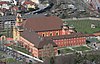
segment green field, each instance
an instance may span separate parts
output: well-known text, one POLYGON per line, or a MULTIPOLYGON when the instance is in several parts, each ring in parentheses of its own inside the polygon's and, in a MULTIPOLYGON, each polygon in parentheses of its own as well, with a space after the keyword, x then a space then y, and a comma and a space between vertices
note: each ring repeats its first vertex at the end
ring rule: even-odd
POLYGON ((78 47, 73 47, 74 50, 80 51, 91 50, 85 46, 80 46, 78 47))
POLYGON ((100 21, 94 20, 63 20, 67 22, 69 26, 74 26, 76 30, 76 31, 85 33, 85 34, 89 33, 90 34, 95 32, 100 31, 100 21), (95 24, 96 28, 91 28, 91 24, 95 24))
POLYGON ((74 51, 68 48, 63 48, 65 49, 60 49, 61 54, 68 53, 70 53, 74 51))
POLYGON ((8 64, 24 64, 26 62, 24 61, 19 61, 13 58, 3 58, 5 59, 0 59, 0 61, 5 62, 8 64))
POLYGON ((4 52, 0 51, 0 56, 4 54, 4 52))

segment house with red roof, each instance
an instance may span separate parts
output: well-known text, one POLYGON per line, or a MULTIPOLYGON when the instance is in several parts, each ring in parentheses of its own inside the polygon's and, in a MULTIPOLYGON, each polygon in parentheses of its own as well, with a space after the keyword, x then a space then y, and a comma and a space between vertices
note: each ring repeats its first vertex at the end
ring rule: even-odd
POLYGON ((0 6, 1 10, 3 8, 9 9, 10 6, 8 4, 10 3, 6 1, 0 1, 0 6))
POLYGON ((33 10, 37 8, 38 5, 34 2, 30 1, 26 1, 21 5, 24 5, 28 10, 33 9, 33 10))

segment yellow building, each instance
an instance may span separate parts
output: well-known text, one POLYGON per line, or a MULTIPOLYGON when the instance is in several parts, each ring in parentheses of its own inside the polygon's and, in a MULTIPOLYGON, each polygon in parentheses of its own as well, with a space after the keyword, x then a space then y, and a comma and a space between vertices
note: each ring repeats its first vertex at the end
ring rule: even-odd
POLYGON ((13 25, 13 39, 15 40, 19 40, 20 34, 23 30, 21 26, 22 25, 22 21, 21 16, 19 13, 16 18, 16 23, 14 27, 13 25))

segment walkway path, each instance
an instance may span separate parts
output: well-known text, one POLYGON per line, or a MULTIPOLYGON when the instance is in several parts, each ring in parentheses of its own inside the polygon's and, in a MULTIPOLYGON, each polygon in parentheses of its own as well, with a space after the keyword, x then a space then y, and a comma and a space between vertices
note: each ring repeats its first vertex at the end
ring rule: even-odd
POLYGON ((74 18, 62 19, 63 21, 70 20, 100 20, 100 18, 88 17, 84 18, 74 18))

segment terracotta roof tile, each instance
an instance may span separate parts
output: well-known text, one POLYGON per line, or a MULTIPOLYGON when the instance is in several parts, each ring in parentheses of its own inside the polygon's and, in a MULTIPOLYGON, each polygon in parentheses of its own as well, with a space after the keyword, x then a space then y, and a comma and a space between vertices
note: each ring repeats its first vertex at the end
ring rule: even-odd
POLYGON ((0 5, 4 4, 8 4, 9 3, 5 1, 1 1, 0 4, 0 5))
POLYGON ((36 31, 43 31, 52 30, 56 30, 61 29, 62 24, 63 26, 63 22, 60 18, 53 16, 46 17, 42 16, 44 17, 31 18, 30 18, 25 21, 24 22, 23 27, 24 25, 24 28, 30 29, 36 31))
POLYGON ((23 5, 32 4, 32 5, 35 4, 34 2, 30 1, 25 1, 23 4, 23 5))
MULTIPOLYGON (((12 41, 14 39, 12 38, 7 38, 8 41, 12 41)), ((1 41, 1 37, 0 39, 1 41)))
POLYGON ((37 47, 39 49, 43 48, 43 46, 48 44, 49 43, 53 44, 53 46, 57 46, 52 40, 46 39, 45 39, 34 32, 35 31, 24 30, 21 34, 21 36, 27 40, 35 45, 35 47, 37 47))

